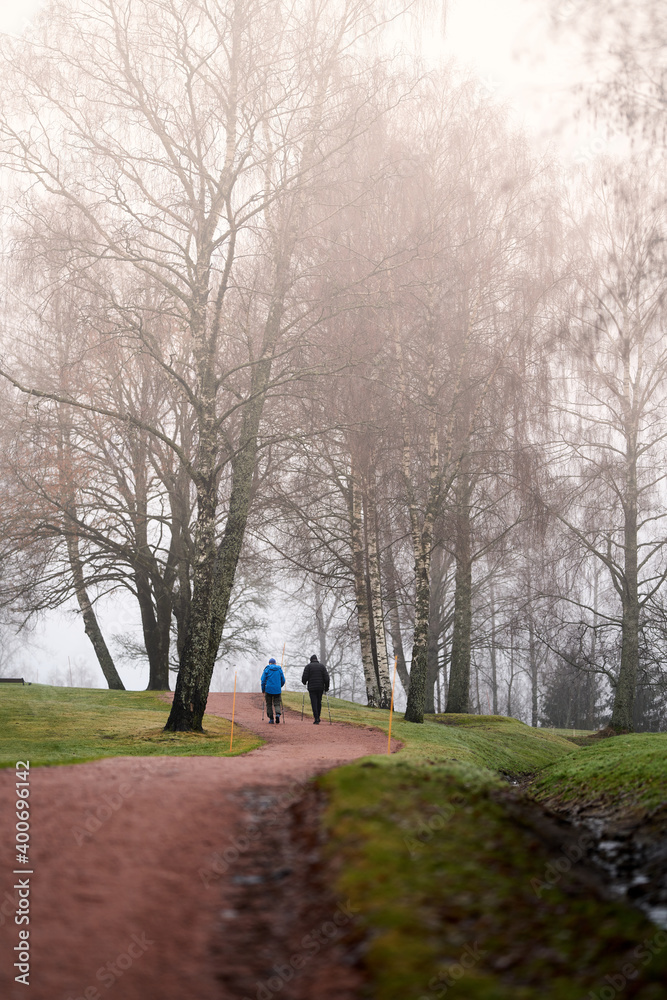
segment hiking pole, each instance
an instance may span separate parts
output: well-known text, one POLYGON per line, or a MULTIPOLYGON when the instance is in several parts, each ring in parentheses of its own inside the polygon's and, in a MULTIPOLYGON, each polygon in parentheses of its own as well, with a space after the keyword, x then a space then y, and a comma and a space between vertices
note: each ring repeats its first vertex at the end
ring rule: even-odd
POLYGON ((327 701, 327 705, 329 717, 330 725, 332 724, 330 709, 329 703, 328 692, 326 692, 327 701))
POLYGON ((304 714, 305 692, 303 692, 302 700, 302 704, 301 721, 303 721, 304 715, 304 714))

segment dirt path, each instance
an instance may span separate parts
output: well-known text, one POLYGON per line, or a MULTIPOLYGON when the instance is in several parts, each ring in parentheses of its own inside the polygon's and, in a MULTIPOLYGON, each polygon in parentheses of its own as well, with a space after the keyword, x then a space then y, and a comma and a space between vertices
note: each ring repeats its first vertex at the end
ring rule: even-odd
MULTIPOLYGON (((266 898, 272 912, 278 908, 270 898, 283 899, 277 883, 292 869, 280 870, 282 819, 310 776, 338 764, 386 750, 386 737, 379 731, 323 722, 318 728, 289 711, 286 725, 261 726, 261 696, 237 695, 236 721, 263 735, 268 745, 241 758, 112 758, 86 764, 33 769, 30 779, 31 823, 30 988, 14 982, 18 928, 14 923, 14 830, 14 772, 0 771, 0 995, 8 1000, 29 996, 33 1000, 97 1000, 108 995, 124 1000, 243 1000, 238 987, 241 966, 248 965, 248 997, 271 997, 272 949, 261 959, 252 930, 262 918, 255 886, 267 877, 276 880, 266 898), (244 886, 248 887, 248 918, 254 926, 244 926, 244 886), (264 856, 270 874, 251 874, 264 856)), ((212 694, 208 711, 230 718, 231 695, 212 694)), ((338 989, 321 993, 340 998, 351 995, 342 980, 338 989)), ((297 995, 290 986, 279 995, 297 995)), ((271 925, 265 922, 263 933, 271 935, 271 925)))

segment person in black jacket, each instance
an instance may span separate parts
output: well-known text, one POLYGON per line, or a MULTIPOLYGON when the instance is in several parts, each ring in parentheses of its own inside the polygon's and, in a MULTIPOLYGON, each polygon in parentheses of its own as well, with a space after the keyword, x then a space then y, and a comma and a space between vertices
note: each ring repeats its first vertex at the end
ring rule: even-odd
POLYGON ((330 680, 328 672, 325 666, 319 662, 317 656, 313 655, 303 671, 302 679, 302 683, 307 685, 311 703, 314 719, 314 724, 319 724, 320 720, 322 697, 323 693, 329 691, 330 680))

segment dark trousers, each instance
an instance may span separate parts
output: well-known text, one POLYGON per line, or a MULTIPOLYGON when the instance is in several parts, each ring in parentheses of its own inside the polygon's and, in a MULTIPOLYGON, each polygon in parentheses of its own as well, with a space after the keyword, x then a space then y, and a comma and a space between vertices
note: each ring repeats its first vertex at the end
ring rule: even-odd
POLYGON ((281 694, 275 694, 265 693, 265 698, 268 718, 272 719, 274 715, 274 708, 275 706, 276 715, 280 715, 282 712, 282 707, 281 694))
POLYGON ((314 718, 316 720, 320 719, 323 690, 309 690, 309 694, 314 718))

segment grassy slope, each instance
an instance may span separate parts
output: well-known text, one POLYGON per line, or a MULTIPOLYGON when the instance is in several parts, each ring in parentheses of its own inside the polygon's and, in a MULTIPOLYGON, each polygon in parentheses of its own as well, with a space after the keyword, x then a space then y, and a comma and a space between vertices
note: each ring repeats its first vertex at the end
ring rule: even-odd
MULTIPOLYGON (((0 685, 0 766, 13 766, 19 758, 30 760, 31 766, 79 762, 113 756, 192 755, 229 756, 230 722, 216 717, 205 716, 205 734, 167 734, 162 731, 170 707, 157 692, 123 692, 95 689, 63 688, 34 684, 29 686, 0 685)), ((235 725, 232 755, 241 754, 262 744, 261 738, 235 725)))
POLYGON ((623 812, 627 815, 648 813, 667 802, 667 733, 640 733, 592 741, 570 758, 555 762, 538 775, 531 784, 530 791, 534 798, 553 807, 599 807, 623 812))
MULTIPOLYGON (((514 719, 501 716, 428 716, 423 725, 414 725, 403 721, 402 714, 394 714, 392 725, 392 737, 404 743, 401 756, 413 760, 455 761, 473 764, 513 776, 529 774, 573 752, 573 745, 569 740, 544 730, 534 729, 514 719)), ((331 698, 330 703, 332 719, 362 726, 372 726, 387 731, 389 722, 388 710, 370 709, 350 702, 331 698)), ((283 697, 287 705, 300 711, 302 699, 298 695, 287 693, 283 697)), ((323 724, 327 722, 326 700, 323 707, 323 724)))
MULTIPOLYGON (((621 904, 599 900, 582 888, 574 871, 561 874, 548 867, 566 856, 548 851, 527 825, 509 819, 502 799, 507 786, 493 771, 518 774, 541 768, 566 774, 582 753, 566 740, 501 717, 450 717, 445 726, 432 719, 418 727, 396 720, 392 732, 406 743, 403 753, 363 761, 328 773, 319 780, 328 802, 324 818, 331 860, 338 873, 338 892, 357 907, 374 1000, 433 1000, 453 992, 462 1000, 567 1000, 595 995, 628 972, 626 996, 646 1000, 662 999, 667 968, 667 951, 655 942, 656 929, 638 912, 621 904)), ((387 714, 331 701, 337 718, 363 725, 372 724, 386 729, 387 714)))

